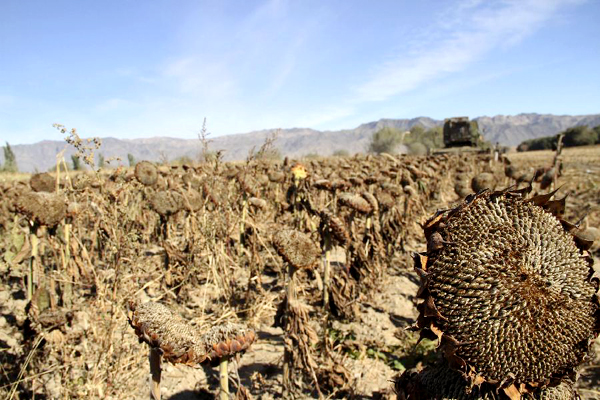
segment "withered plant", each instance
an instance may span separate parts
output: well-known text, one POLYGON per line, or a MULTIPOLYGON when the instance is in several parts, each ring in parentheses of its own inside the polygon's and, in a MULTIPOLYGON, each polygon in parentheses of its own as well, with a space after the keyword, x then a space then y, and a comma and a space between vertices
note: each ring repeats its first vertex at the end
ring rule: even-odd
POLYGON ((313 268, 318 261, 320 253, 319 249, 309 236, 296 230, 288 230, 278 231, 273 237, 273 244, 278 253, 286 262, 288 269, 286 288, 286 294, 280 309, 284 315, 279 316, 285 333, 284 366, 283 384, 284 388, 284 397, 294 396, 303 387, 302 380, 303 374, 311 377, 317 393, 321 396, 319 385, 316 374, 317 367, 313 347, 318 340, 316 332, 310 325, 309 307, 297 299, 296 278, 296 271, 313 268))
POLYGON ((165 306, 159 303, 150 302, 142 304, 129 303, 129 322, 141 342, 147 343, 150 347, 151 395, 154 400, 160 400, 161 364, 161 357, 174 364, 180 363, 191 366, 196 364, 217 362, 219 366, 220 380, 220 399, 229 400, 228 363, 231 357, 249 348, 256 338, 255 332, 242 326, 229 323, 213 326, 208 332, 202 333, 188 322, 165 306))

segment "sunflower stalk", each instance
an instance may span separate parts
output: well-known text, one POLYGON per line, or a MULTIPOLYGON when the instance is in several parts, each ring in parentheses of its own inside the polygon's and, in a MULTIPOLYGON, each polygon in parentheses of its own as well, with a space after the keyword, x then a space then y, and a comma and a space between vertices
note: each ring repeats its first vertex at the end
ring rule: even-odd
POLYGON ((160 387, 161 377, 161 352, 160 348, 156 348, 152 347, 150 351, 149 359, 151 376, 150 391, 150 400, 161 400, 161 391, 160 387))
POLYGON ((27 293, 29 302, 33 298, 34 286, 34 271, 37 265, 39 254, 38 255, 39 239, 37 233, 38 228, 36 224, 32 223, 30 226, 30 241, 32 249, 31 250, 31 256, 29 264, 27 286, 27 293))
POLYGON ((220 359, 219 368, 220 389, 219 398, 221 400, 229 400, 230 393, 229 389, 228 378, 228 367, 229 357, 224 357, 220 359))
POLYGON ((242 254, 243 253, 244 243, 244 237, 246 226, 246 220, 248 209, 248 199, 246 194, 243 195, 242 209, 242 213, 239 230, 239 235, 238 254, 242 254))

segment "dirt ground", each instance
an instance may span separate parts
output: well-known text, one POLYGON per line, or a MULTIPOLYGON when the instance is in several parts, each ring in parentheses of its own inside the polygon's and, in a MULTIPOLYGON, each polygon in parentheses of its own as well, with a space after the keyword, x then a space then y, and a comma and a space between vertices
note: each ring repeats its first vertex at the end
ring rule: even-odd
MULTIPOLYGON (((118 262, 113 264, 111 259, 96 259, 94 271, 78 270, 80 274, 90 274, 76 290, 81 296, 71 299, 69 322, 58 329, 40 331, 30 322, 32 313, 23 290, 27 268, 17 267, 3 258, 0 262, 0 275, 3 279, 0 289, 0 377, 0 395, 10 399, 65 399, 70 398, 147 399, 149 383, 148 348, 139 342, 127 321, 125 305, 128 299, 170 302, 175 311, 203 329, 241 313, 233 301, 223 302, 227 290, 245 292, 247 282, 252 281, 250 269, 237 269, 227 253, 197 255, 206 259, 207 270, 183 269, 183 262, 176 264, 178 269, 165 271, 165 254, 172 260, 179 256, 163 246, 149 245, 134 252, 118 254, 118 262), (230 269, 225 275, 218 265, 227 265, 230 269), (231 280, 222 283, 223 275, 231 280), (131 271, 147 271, 142 275, 131 271)), ((357 316, 353 322, 331 321, 327 335, 332 344, 335 362, 343 366, 345 387, 329 398, 395 398, 392 380, 404 369, 418 367, 436 358, 434 342, 423 342, 416 347, 417 335, 408 329, 416 322, 419 278, 413 270, 411 252, 426 250, 419 224, 436 209, 447 207, 460 199, 454 192, 444 192, 407 226, 416 234, 406 238, 403 251, 392 258, 375 289, 355 303, 357 316)), ((283 276, 275 256, 266 254, 260 284, 260 294, 248 312, 246 323, 257 331, 257 340, 232 366, 232 388, 240 384, 247 389, 251 399, 273 399, 281 397, 284 349, 284 333, 281 327, 275 327, 275 318, 282 294, 283 276)), ((562 154, 563 170, 557 181, 558 197, 567 196, 566 218, 571 221, 580 221, 583 227, 600 228, 600 146, 565 149, 562 154)), ((218 385, 218 369, 211 367, 189 367, 164 363, 161 386, 163 399, 186 400, 214 398, 218 385)), ((588 362, 582 367, 578 387, 582 400, 600 399, 600 343, 596 342, 588 362)), ((550 151, 511 153, 506 156, 515 168, 526 173, 553 165, 554 153, 550 151)), ((318 301, 310 301, 318 290, 320 277, 306 274, 301 276, 301 296, 307 299, 315 331, 322 335, 318 301)), ((492 168, 501 187, 514 183, 504 177, 502 164, 495 164, 492 168)), ((58 293, 65 294, 64 273, 57 273, 54 280, 58 293)), ((600 275, 600 242, 592 247, 596 270, 600 275)), ((344 251, 333 251, 332 262, 344 263, 344 251)), ((256 235, 258 241, 267 241, 259 235, 271 230, 274 226, 267 226, 256 235)), ((81 237, 75 247, 83 252, 86 242, 81 237)), ((207 230, 197 235, 207 235, 211 221, 202 221, 207 230)), ((314 392, 305 391, 304 398, 315 398, 314 392)), ((45 246, 52 248, 57 244, 50 241, 45 246)), ((128 232, 107 232, 117 236, 128 232)), ((238 399, 248 398, 238 391, 238 399)), ((82 268, 76 263, 68 268, 82 268)))

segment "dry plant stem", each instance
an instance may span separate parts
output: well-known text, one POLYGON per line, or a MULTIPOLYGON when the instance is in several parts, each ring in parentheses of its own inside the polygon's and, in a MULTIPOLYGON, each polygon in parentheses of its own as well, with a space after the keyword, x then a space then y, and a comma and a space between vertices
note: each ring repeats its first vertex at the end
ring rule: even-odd
POLYGON ((324 310, 327 310, 329 303, 329 298, 330 276, 330 259, 331 243, 331 239, 330 234, 326 234, 324 239, 325 243, 325 261, 323 283, 323 304, 324 310))
POLYGON ((228 365, 229 357, 223 357, 220 361, 219 366, 220 388, 220 392, 219 396, 220 400, 229 400, 229 396, 230 394, 229 390, 228 377, 228 365))
POLYGON ((245 193, 243 196, 242 213, 239 231, 239 245, 238 252, 240 255, 243 253, 243 249, 244 245, 243 242, 245 230, 245 222, 247 214, 248 204, 247 196, 245 193))
POLYGON ((557 146, 554 159, 553 158, 553 163, 554 173, 552 179, 552 183, 550 187, 550 190, 554 190, 557 185, 558 173, 561 157, 560 159, 560 156, 562 152, 564 133, 560 133, 558 138, 557 141, 557 146))
POLYGON ((33 296, 34 288, 34 282, 33 284, 34 276, 34 272, 38 257, 38 250, 39 240, 37 236, 37 225, 33 224, 34 225, 30 225, 30 240, 32 248, 31 252, 31 256, 29 265, 27 285, 27 291, 28 299, 30 302, 33 296))
MULTIPOLYGON (((371 227, 372 221, 372 216, 370 215, 366 218, 365 229, 365 235, 368 235, 368 233, 371 227)), ((369 251, 370 241, 368 237, 367 238, 365 245, 365 254, 369 254, 369 251)))
POLYGON ((151 348, 149 357, 151 377, 150 400, 160 400, 161 398, 160 388, 161 374, 161 350, 158 348, 151 348))
MULTIPOLYGON (((63 158, 62 156, 61 161, 65 170, 65 177, 68 183, 69 183, 69 187, 72 189, 73 188, 71 179, 68 172, 68 168, 64 156, 63 158)), ((58 193, 58 189, 57 187, 57 191, 58 193)))
POLYGON ((64 253, 61 249, 61 255, 65 254, 62 258, 63 270, 66 274, 67 278, 67 282, 65 284, 63 299, 68 307, 71 305, 73 294, 73 275, 70 265, 71 256, 70 251, 70 238, 71 224, 67 223, 64 228, 65 249, 64 253))
POLYGON ((293 208, 293 214, 294 226, 298 229, 302 228, 301 227, 301 216, 298 210, 299 194, 298 196, 299 183, 300 181, 298 177, 294 177, 294 181, 293 183, 294 187, 293 208))
MULTIPOLYGON (((292 385, 291 374, 292 355, 291 351, 286 344, 284 348, 283 371, 283 398, 290 398, 290 389, 292 385)), ((288 283, 286 289, 286 319, 288 320, 285 325, 286 330, 290 329, 289 319, 291 314, 290 307, 291 302, 295 301, 295 289, 294 274, 297 269, 290 264, 288 264, 288 283)))
POLYGON ((327 339, 329 324, 329 317, 330 315, 328 311, 329 307, 329 295, 331 267, 330 266, 330 259, 331 239, 328 233, 325 239, 325 259, 323 291, 323 308, 325 315, 323 322, 323 343, 325 343, 327 348, 327 339))

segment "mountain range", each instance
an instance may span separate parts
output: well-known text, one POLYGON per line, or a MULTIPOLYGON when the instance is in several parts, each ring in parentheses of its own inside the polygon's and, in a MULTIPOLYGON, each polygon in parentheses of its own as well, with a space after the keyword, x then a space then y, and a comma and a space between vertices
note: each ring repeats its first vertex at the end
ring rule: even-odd
MULTIPOLYGON (((365 152, 373 133, 384 127, 391 127, 404 131, 418 124, 427 129, 442 125, 444 121, 423 117, 409 119, 384 119, 363 124, 355 128, 335 131, 320 131, 308 128, 270 129, 211 138, 209 149, 214 151, 223 150, 224 160, 244 160, 252 149, 257 149, 277 130, 277 138, 273 145, 285 156, 299 157, 309 154, 330 155, 339 150, 345 150, 350 154, 365 152)), ((515 146, 525 140, 552 135, 573 126, 582 125, 595 126, 600 125, 600 114, 573 116, 565 115, 561 116, 529 113, 510 116, 479 117, 475 118, 485 138, 491 142, 507 146, 515 146)), ((199 139, 185 139, 166 137, 159 137, 139 139, 118 139, 110 137, 102 139, 102 146, 95 154, 101 154, 107 159, 111 157, 120 157, 122 164, 127 165, 127 155, 132 154, 136 160, 149 160, 153 161, 172 160, 181 157, 188 157, 194 160, 198 158, 202 148, 199 139)), ((70 163, 70 156, 75 153, 75 149, 64 141, 45 140, 37 143, 25 145, 12 145, 20 171, 30 172, 37 171, 45 171, 55 165, 57 154, 65 149, 64 158, 70 163)), ((4 162, 4 154, 0 151, 0 162, 4 162)))

